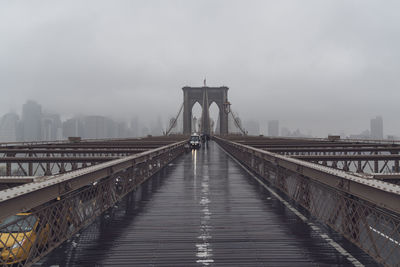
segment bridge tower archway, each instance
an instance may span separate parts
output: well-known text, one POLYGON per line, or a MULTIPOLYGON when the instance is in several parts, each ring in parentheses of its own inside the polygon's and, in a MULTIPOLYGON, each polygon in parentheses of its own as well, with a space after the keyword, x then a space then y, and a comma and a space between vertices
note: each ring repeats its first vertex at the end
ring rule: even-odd
POLYGON ((210 121, 209 110, 210 106, 213 102, 217 105, 220 112, 219 115, 219 131, 222 136, 228 134, 228 113, 224 111, 224 106, 228 101, 228 97, 227 95, 229 88, 224 86, 222 87, 209 87, 206 86, 202 87, 182 87, 183 93, 183 134, 190 134, 192 129, 192 111, 193 105, 197 102, 201 105, 202 109, 202 116, 201 121, 202 129, 202 133, 207 134, 211 134, 210 121))
POLYGON ((199 102, 195 102, 196 103, 193 105, 191 110, 192 114, 192 119, 191 132, 199 132, 200 130, 201 119, 202 113, 202 107, 200 103, 199 102))
POLYGON ((210 104, 209 102, 209 109, 210 125, 211 133, 214 134, 219 134, 220 132, 220 120, 219 115, 220 117, 220 112, 223 112, 223 110, 221 110, 215 102, 211 102, 210 104))

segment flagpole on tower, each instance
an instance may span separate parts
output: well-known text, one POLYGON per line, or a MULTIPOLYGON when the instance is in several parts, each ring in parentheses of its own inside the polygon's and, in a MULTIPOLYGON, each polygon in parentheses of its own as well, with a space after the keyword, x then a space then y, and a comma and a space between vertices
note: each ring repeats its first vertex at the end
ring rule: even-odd
POLYGON ((206 78, 204 78, 203 84, 204 82, 204 87, 208 86, 206 84, 206 78))

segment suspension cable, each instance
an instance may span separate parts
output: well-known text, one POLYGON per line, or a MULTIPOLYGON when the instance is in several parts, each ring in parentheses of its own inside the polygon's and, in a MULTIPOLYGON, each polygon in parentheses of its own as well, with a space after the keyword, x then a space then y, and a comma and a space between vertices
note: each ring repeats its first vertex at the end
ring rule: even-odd
POLYGON ((176 126, 176 123, 180 114, 181 114, 181 113, 184 105, 183 102, 175 118, 174 119, 173 123, 170 125, 168 129, 165 133, 165 135, 169 135, 170 131, 176 126))
POLYGON ((234 114, 232 110, 231 111, 230 113, 232 117, 237 128, 241 131, 243 135, 247 135, 247 133, 244 128, 242 128, 241 124, 240 126, 240 122, 239 120, 234 114))

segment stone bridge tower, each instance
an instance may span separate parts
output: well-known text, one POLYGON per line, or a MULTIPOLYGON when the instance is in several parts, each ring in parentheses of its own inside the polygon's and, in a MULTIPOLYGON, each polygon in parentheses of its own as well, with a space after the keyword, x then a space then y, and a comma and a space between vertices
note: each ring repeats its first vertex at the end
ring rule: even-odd
POLYGON ((198 102, 202 108, 202 133, 210 134, 211 130, 210 127, 209 108, 212 103, 215 102, 219 109, 219 122, 220 134, 224 135, 228 134, 228 114, 225 110, 225 106, 228 102, 227 92, 229 88, 224 86, 222 87, 208 87, 206 86, 202 87, 182 87, 184 100, 183 113, 183 134, 190 134, 192 129, 191 125, 192 121, 192 109, 195 103, 198 102))

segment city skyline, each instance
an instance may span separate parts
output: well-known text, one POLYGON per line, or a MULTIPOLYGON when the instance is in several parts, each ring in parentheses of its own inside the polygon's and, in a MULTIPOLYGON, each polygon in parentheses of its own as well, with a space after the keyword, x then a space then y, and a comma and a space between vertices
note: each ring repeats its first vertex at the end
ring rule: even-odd
MULTIPOLYGON (((92 114, 90 115, 82 114, 70 117, 64 117, 60 114, 43 111, 41 104, 29 99, 21 108, 20 113, 15 111, 4 114, 0 114, 0 142, 17 141, 61 140, 73 136, 78 136, 84 138, 115 138, 138 137, 150 135, 162 135, 173 120, 171 116, 166 119, 162 119, 160 115, 152 120, 148 121, 141 120, 139 116, 135 115, 128 119, 118 119, 105 116, 92 114)), ((358 139, 398 139, 399 137, 390 133, 385 132, 382 116, 378 115, 370 119, 370 125, 359 132, 353 132, 347 133, 343 131, 329 133, 325 136, 321 136, 313 135, 310 129, 295 127, 283 124, 278 120, 271 120, 266 123, 253 120, 243 120, 239 117, 240 122, 249 135, 257 135, 291 137, 326 137, 329 135, 339 135, 343 138, 358 139)), ((210 116, 213 126, 213 131, 217 134, 219 130, 216 123, 219 119, 217 109, 212 109, 210 116)), ((194 115, 191 117, 196 121, 200 118, 201 112, 201 106, 193 107, 194 115)), ((233 133, 240 133, 230 116, 229 119, 229 130, 233 133)), ((181 131, 182 122, 178 118, 177 125, 171 133, 177 133, 181 131)), ((198 127, 192 129, 198 130, 198 127)))
POLYGON ((17 112, 9 112, 5 114, 0 114, 0 142, 29 141, 49 141, 66 139, 69 137, 79 137, 87 139, 100 138, 116 138, 139 137, 150 135, 162 135, 164 128, 164 124, 159 116, 156 121, 145 122, 141 121, 137 116, 133 116, 129 121, 117 120, 104 116, 96 115, 81 115, 62 120, 60 114, 54 113, 43 112, 41 104, 29 99, 21 108, 20 116, 17 112))

